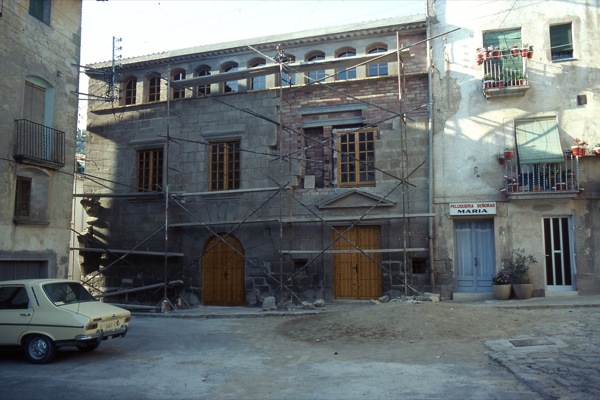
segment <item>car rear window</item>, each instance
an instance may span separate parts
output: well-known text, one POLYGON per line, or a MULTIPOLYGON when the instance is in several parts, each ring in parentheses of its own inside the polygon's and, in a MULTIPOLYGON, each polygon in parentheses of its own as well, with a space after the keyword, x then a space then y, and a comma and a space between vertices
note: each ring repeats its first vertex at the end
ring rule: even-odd
POLYGON ((91 301, 96 301, 92 295, 80 284, 75 282, 60 282, 58 283, 53 283, 44 285, 44 290, 50 300, 57 305, 91 301))

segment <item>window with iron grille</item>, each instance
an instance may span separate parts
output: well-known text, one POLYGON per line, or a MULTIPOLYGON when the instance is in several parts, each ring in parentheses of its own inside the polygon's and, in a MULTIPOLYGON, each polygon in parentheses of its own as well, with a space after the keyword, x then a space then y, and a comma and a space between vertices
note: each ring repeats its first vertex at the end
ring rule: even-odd
POLYGON ((343 132, 339 135, 338 142, 338 149, 339 153, 337 158, 338 180, 338 185, 342 187, 361 186, 375 186, 375 144, 376 130, 360 130, 358 131, 343 132))
POLYGON ((17 176, 16 186, 15 207, 14 214, 15 218, 20 219, 28 219, 31 213, 30 208, 31 201, 31 197, 32 179, 27 177, 17 176))
POLYGON ((227 142, 214 143, 209 146, 210 152, 210 191, 233 190, 240 188, 240 141, 231 141, 227 142))
POLYGON ((162 191, 163 182, 163 148, 158 149, 153 149, 141 150, 137 152, 137 168, 136 191, 141 192, 158 192, 162 191))

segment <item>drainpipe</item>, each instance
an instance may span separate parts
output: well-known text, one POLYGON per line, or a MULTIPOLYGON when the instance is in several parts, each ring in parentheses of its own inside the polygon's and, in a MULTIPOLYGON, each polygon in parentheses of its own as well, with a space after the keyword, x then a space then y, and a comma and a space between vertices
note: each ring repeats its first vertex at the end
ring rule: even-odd
MULTIPOLYGON (((425 0, 426 32, 426 47, 427 57, 428 79, 428 156, 429 160, 428 179, 429 186, 428 195, 428 210, 431 215, 433 212, 433 165, 434 161, 433 156, 433 128, 432 124, 433 104, 432 75, 431 44, 431 26, 429 8, 430 0, 425 0)), ((430 270, 430 276, 431 292, 435 294, 436 288, 434 262, 434 224, 433 217, 428 217, 428 240, 429 248, 430 270)))

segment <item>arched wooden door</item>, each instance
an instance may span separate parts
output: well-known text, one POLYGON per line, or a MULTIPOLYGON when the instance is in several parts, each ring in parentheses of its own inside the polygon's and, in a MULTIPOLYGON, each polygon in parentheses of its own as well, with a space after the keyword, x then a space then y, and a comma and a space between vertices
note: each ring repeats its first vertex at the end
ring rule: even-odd
MULTIPOLYGON (((334 249, 348 251, 348 253, 334 253, 334 298, 339 299, 373 299, 381 296, 381 271, 377 262, 380 262, 381 253, 369 253, 370 258, 360 252, 350 243, 339 235, 348 228, 339 226, 333 234, 335 242, 334 249)), ((349 240, 356 244, 361 250, 378 250, 381 246, 379 226, 356 226, 343 235, 349 240)))
POLYGON ((244 305, 245 301, 244 288, 244 252, 241 244, 234 236, 221 234, 210 239, 206 244, 204 248, 204 255, 202 258, 202 303, 205 305, 220 305, 225 306, 244 305))

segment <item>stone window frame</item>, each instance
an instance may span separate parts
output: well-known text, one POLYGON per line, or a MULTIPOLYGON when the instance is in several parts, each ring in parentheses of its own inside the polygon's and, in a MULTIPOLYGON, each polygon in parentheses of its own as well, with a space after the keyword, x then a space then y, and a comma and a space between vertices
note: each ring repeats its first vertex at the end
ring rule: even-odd
POLYGON ((149 103, 157 102, 161 100, 161 75, 156 72, 150 72, 146 77, 145 81, 146 91, 146 101, 149 103))
MULTIPOLYGON (((357 72, 356 68, 338 68, 336 72, 336 80, 342 80, 357 79, 357 72)), ((356 57, 357 53, 355 48, 347 46, 340 49, 336 50, 335 54, 335 58, 356 57)))
POLYGON ((207 148, 208 153, 209 173, 208 185, 209 191, 214 192, 234 190, 240 189, 241 185, 241 139, 225 139, 227 140, 212 141, 207 148))
POLYGON ((123 93, 121 101, 122 105, 135 105, 137 101, 137 77, 133 76, 128 76, 123 80, 122 85, 122 93, 123 93))
MULTIPOLYGON (((203 64, 196 67, 194 71, 194 77, 207 76, 211 75, 212 70, 210 65, 203 64)), ((206 84, 204 85, 199 85, 195 87, 195 93, 196 97, 206 96, 211 94, 211 84, 206 84)))
MULTIPOLYGON (((305 84, 309 84, 317 81, 321 81, 325 79, 327 75, 327 73, 325 69, 321 70, 311 71, 306 74, 305 84)), ((313 50, 308 53, 306 53, 305 58, 305 62, 311 62, 321 60, 325 60, 325 52, 318 50, 313 50)))
MULTIPOLYGON (((186 79, 186 71, 182 68, 176 68, 171 71, 171 80, 174 81, 182 80, 186 79)), ((171 100, 178 100, 185 98, 186 87, 182 87, 177 89, 171 88, 171 100)))
POLYGON ((20 168, 17 172, 15 183, 14 224, 39 225, 45 225, 49 224, 48 208, 49 204, 50 176, 41 169, 28 167, 26 168, 20 168), (23 207, 25 202, 28 202, 26 212, 19 212, 19 208, 23 207))
POLYGON ((51 15, 51 11, 52 7, 51 2, 53 0, 29 0, 29 9, 28 11, 31 16, 44 23, 50 27, 51 15))
MULTIPOLYGON (((388 76, 389 72, 388 62, 383 62, 381 63, 375 63, 367 65, 367 77, 384 76, 388 76)), ((368 54, 374 54, 386 52, 388 51, 388 45, 381 43, 377 43, 367 47, 366 52, 368 54)))
POLYGON ((135 192, 163 192, 164 166, 164 145, 155 145, 150 147, 136 148, 136 160, 135 169, 136 173, 135 182, 135 192), (142 154, 145 158, 141 158, 142 154))
POLYGON ((336 145, 335 163, 336 167, 335 175, 338 187, 351 187, 376 186, 375 170, 376 152, 377 129, 373 128, 361 129, 336 129, 334 134, 336 145), (362 140, 360 135, 371 135, 362 140), (350 152, 355 153, 351 156, 344 156, 350 152), (345 145, 353 148, 348 149, 345 145), (363 179, 362 175, 366 175, 363 179), (371 180, 368 176, 372 176, 371 180))
MULTIPOLYGON (((267 89, 267 75, 261 75, 259 76, 255 76, 248 79, 248 87, 252 90, 262 90, 267 89)), ((264 66, 266 66, 266 60, 263 58, 254 58, 248 62, 248 68, 254 68, 264 66)))
MULTIPOLYGON (((233 81, 227 81, 222 83, 222 88, 221 92, 225 94, 226 93, 239 93, 240 89, 239 80, 235 80, 233 81)), ((239 66, 238 62, 229 61, 221 65, 220 72, 224 73, 227 72, 232 72, 238 70, 239 66)))

